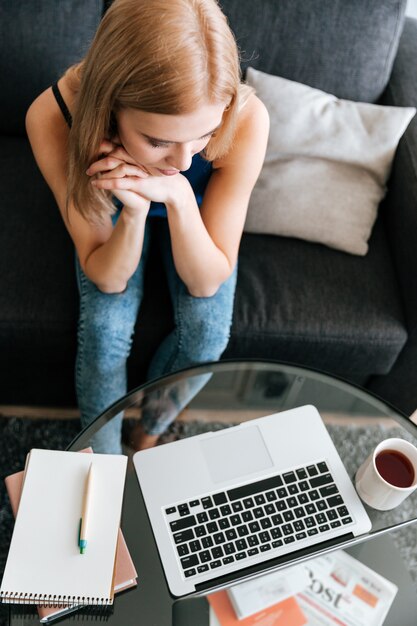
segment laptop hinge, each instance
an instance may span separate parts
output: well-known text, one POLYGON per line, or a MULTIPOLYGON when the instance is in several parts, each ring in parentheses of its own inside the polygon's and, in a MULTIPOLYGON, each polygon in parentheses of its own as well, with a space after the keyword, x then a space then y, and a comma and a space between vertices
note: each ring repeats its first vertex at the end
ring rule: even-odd
POLYGON ((195 591, 202 591, 219 586, 223 586, 230 582, 238 581, 242 578, 247 577, 257 572, 273 570, 275 566, 290 562, 294 559, 314 554, 319 550, 331 547, 342 543, 346 540, 350 540, 354 538, 353 532, 344 535, 318 543, 312 546, 295 551, 289 553, 281 556, 266 560, 260 563, 223 575, 195 585, 195 591))

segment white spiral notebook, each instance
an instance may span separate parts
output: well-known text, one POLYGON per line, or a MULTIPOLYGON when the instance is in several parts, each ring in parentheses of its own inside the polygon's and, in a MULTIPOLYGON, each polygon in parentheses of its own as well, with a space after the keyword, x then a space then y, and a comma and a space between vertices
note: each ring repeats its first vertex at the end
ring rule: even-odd
POLYGON ((117 541, 120 521, 127 462, 127 457, 120 455, 88 454, 49 450, 33 449, 28 456, 23 487, 5 570, 0 590, 0 600, 7 603, 44 604, 113 604, 113 582, 117 541), (92 463, 94 478, 91 489, 87 536, 87 547, 84 554, 79 553, 79 531, 87 473, 92 463))

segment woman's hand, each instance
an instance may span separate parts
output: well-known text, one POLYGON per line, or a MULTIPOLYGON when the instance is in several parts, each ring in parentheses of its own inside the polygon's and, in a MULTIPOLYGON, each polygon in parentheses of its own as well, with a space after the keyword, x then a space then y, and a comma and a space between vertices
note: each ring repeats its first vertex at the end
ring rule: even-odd
POLYGON ((179 173, 173 176, 153 175, 142 166, 135 162, 122 146, 114 144, 106 140, 101 144, 100 149, 106 156, 92 164, 87 170, 87 174, 94 177, 91 182, 96 188, 109 190, 126 205, 135 208, 142 205, 144 201, 148 203, 153 202, 169 203, 179 198, 182 191, 189 184, 186 178, 179 173))
POLYGON ((131 180, 147 178, 149 174, 145 169, 136 163, 124 149, 123 147, 108 140, 103 140, 100 146, 100 153, 104 156, 91 164, 86 172, 91 178, 91 184, 98 188, 111 190, 114 196, 118 198, 124 205, 124 210, 129 213, 149 211, 150 201, 136 192, 131 185, 122 187, 118 187, 116 181, 121 180, 127 177, 131 180), (106 181, 104 185, 100 184, 102 181, 106 181))

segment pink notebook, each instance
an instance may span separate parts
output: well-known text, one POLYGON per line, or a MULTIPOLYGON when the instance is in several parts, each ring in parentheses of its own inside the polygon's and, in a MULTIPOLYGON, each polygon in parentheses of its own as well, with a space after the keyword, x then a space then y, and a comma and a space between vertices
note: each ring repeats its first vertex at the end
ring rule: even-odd
MULTIPOLYGON (((137 573, 129 552, 121 530, 119 529, 115 567, 114 588, 115 593, 137 585, 137 573)), ((20 499, 24 475, 24 470, 5 477, 5 483, 14 517, 16 517, 20 499)), ((54 618, 77 610, 78 606, 74 605, 70 606, 38 606, 38 611, 41 622, 47 622, 54 618)), ((93 453, 92 448, 81 451, 87 453, 93 453)))

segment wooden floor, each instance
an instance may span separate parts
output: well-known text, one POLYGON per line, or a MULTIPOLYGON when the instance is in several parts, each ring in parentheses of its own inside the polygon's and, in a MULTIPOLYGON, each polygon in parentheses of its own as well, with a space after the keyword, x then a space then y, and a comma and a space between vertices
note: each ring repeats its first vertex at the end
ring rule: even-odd
MULTIPOLYGON (((0 405, 0 416, 7 417, 17 417, 17 418, 66 420, 79 419, 80 415, 77 408, 46 407, 20 406, 0 405)), ((239 412, 234 409, 233 411, 223 410, 185 409, 177 419, 181 421, 222 422, 231 422, 235 423, 255 419, 266 414, 264 410, 243 410, 239 412)), ((324 413, 323 417, 326 423, 330 423, 342 425, 347 425, 351 424, 351 418, 347 415, 332 413, 324 413)), ((375 418, 364 416, 355 416, 355 424, 358 426, 375 425, 375 418)), ((126 417, 135 418, 140 418, 140 408, 127 409, 126 417)), ((389 417, 379 420, 379 424, 389 427, 393 425, 392 421, 389 417)), ((417 425, 417 411, 415 411, 410 419, 417 425)))
POLYGON ((36 418, 43 419, 47 418, 52 419, 77 419, 80 415, 78 410, 74 408, 65 409, 56 407, 44 407, 0 405, 0 416, 7 417, 29 418, 34 419, 36 418))

